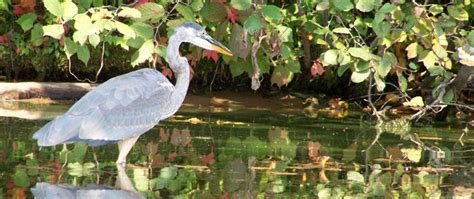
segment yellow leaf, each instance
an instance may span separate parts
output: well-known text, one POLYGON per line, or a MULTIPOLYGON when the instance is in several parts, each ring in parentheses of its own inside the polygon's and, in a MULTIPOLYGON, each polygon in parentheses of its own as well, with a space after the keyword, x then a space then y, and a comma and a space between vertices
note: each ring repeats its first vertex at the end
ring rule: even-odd
POLYGON ((407 46, 405 50, 407 51, 407 55, 408 59, 411 59, 416 57, 417 55, 418 44, 416 42, 414 43, 413 43, 407 46))
POLYGON ((408 102, 404 102, 403 104, 404 106, 415 107, 423 107, 424 105, 424 104, 423 100, 421 96, 417 96, 413 98, 408 102))

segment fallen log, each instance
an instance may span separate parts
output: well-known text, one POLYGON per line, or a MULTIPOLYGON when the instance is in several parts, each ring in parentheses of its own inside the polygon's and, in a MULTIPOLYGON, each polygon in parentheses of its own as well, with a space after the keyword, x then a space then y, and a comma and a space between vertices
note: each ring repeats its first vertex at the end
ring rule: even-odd
POLYGON ((17 100, 37 98, 48 98, 54 100, 77 100, 79 99, 88 92, 93 89, 96 85, 91 84, 87 83, 54 83, 22 82, 20 83, 0 83, 0 100, 17 100))

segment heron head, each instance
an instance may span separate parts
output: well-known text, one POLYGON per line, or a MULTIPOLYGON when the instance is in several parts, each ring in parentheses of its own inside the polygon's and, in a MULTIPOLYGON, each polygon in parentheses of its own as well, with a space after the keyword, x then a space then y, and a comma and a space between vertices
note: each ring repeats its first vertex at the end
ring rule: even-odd
POLYGON ((193 22, 186 22, 181 25, 175 28, 175 33, 183 34, 183 38, 185 42, 191 43, 197 46, 205 49, 208 50, 216 51, 225 55, 232 56, 233 56, 233 53, 226 47, 225 46, 208 35, 204 28, 203 28, 199 25, 193 22))

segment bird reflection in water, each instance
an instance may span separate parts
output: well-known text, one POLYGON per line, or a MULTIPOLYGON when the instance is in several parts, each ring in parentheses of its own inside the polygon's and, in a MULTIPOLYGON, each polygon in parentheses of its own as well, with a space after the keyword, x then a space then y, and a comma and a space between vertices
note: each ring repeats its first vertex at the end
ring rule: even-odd
POLYGON ((75 187, 70 185, 64 184, 51 184, 43 182, 38 182, 31 190, 35 198, 42 199, 72 199, 76 198, 79 199, 84 198, 91 199, 96 198, 131 199, 135 199, 144 198, 140 193, 136 192, 130 179, 126 174, 125 167, 117 166, 117 170, 118 172, 115 187, 109 186, 108 185, 92 184, 80 187, 75 187))

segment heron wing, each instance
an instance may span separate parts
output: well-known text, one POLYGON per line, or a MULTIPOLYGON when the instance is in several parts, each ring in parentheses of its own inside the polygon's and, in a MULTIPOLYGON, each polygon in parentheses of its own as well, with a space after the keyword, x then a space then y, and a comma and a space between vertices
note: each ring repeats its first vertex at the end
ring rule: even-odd
POLYGON ((74 142, 82 140, 88 142, 93 145, 99 145, 103 142, 121 140, 140 135, 150 129, 162 119, 172 114, 174 106, 170 106, 170 100, 174 87, 160 72, 152 69, 141 69, 136 71, 112 78, 88 93, 77 102, 63 115, 57 118, 46 125, 35 134, 34 138, 38 139, 39 145, 47 146, 56 144, 74 142))

